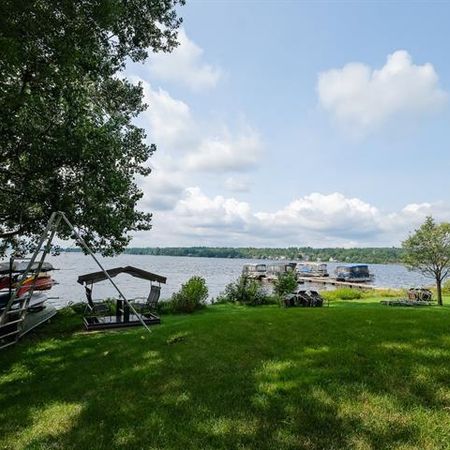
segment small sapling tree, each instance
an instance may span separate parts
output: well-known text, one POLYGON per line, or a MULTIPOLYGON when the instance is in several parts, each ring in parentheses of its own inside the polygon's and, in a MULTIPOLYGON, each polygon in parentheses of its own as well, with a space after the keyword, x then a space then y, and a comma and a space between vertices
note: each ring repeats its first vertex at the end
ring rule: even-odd
POLYGON ((280 274, 278 278, 274 283, 274 291, 279 297, 283 297, 285 295, 293 292, 297 287, 297 279, 295 271, 290 271, 280 274))
POLYGON ((424 223, 402 243, 404 253, 403 260, 406 266, 410 269, 421 273, 426 276, 434 279, 436 284, 437 294, 437 300, 439 305, 443 305, 442 296, 442 283, 448 276, 450 272, 450 223, 443 223, 437 224, 432 217, 427 217, 424 223))

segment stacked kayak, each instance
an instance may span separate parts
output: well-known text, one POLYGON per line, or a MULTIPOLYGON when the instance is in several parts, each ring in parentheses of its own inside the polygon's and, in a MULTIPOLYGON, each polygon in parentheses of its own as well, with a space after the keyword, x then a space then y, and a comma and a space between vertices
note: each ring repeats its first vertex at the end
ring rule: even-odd
POLYGON ((31 260, 12 258, 8 262, 0 263, 0 349, 13 345, 22 336, 47 321, 56 314, 56 308, 50 304, 45 304, 48 299, 47 292, 56 284, 48 272, 55 269, 50 263, 30 263, 31 260))
MULTIPOLYGON (((49 291, 56 283, 49 273, 55 268, 49 263, 45 262, 42 266, 38 274, 32 273, 23 281, 23 274, 26 270, 28 265, 28 261, 15 261, 11 262, 0 263, 0 314, 5 308, 14 292, 18 289, 11 310, 18 309, 23 302, 24 299, 29 298, 28 305, 29 312, 35 312, 43 309, 48 298, 44 291, 49 291)), ((34 263, 32 270, 38 269, 38 263, 34 263)))

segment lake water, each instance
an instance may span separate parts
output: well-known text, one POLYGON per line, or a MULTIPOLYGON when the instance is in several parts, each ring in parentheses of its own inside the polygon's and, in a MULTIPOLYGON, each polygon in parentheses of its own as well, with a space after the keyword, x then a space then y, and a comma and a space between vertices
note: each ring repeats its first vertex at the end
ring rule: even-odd
MULTIPOLYGON (((122 255, 112 258, 99 258, 106 269, 130 265, 167 277, 167 284, 162 287, 161 299, 166 299, 192 276, 198 275, 205 278, 209 289, 210 298, 216 297, 228 283, 234 281, 240 276, 243 264, 262 261, 239 259, 205 258, 198 258, 142 255, 122 255)), ((54 305, 60 307, 70 302, 77 302, 85 299, 83 287, 76 282, 79 275, 100 270, 93 259, 80 253, 63 253, 59 256, 47 258, 58 270, 53 272, 53 276, 59 284, 47 293, 50 297, 59 297, 48 301, 54 305)), ((393 265, 371 264, 370 269, 375 275, 375 285, 383 287, 407 287, 429 285, 433 282, 416 273, 410 272, 400 265, 393 265)), ((149 282, 132 277, 126 274, 121 274, 114 279, 128 298, 141 297, 147 296, 149 291, 149 282)), ((116 292, 108 280, 94 285, 93 298, 97 299, 115 296, 116 292)), ((338 263, 328 263, 328 269, 331 275, 338 263)))

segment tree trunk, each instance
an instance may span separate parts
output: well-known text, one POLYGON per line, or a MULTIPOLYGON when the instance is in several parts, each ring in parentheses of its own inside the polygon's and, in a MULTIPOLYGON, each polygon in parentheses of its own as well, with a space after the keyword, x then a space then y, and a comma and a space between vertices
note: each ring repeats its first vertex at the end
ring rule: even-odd
POLYGON ((443 305, 442 296, 441 282, 440 278, 437 278, 436 281, 437 293, 437 297, 438 305, 441 306, 443 305))

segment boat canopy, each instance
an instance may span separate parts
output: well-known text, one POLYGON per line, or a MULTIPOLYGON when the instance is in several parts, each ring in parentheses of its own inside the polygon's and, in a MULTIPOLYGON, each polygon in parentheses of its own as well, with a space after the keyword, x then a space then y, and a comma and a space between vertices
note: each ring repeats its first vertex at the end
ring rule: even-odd
POLYGON ((244 264, 243 269, 243 270, 248 271, 266 271, 266 264, 244 264))
POLYGON ((298 269, 299 268, 303 267, 320 268, 326 268, 327 266, 327 264, 326 263, 316 262, 305 262, 297 264, 298 269))
MULTIPOLYGON (((111 278, 113 278, 122 273, 126 273, 134 277, 160 283, 166 283, 167 278, 132 266, 126 266, 105 270, 111 278)), ((77 280, 79 284, 91 284, 103 281, 107 279, 107 277, 103 271, 99 271, 91 273, 88 274, 80 275, 77 280)))
POLYGON ((368 270, 368 265, 361 264, 357 264, 355 265, 337 266, 336 269, 337 270, 351 271, 356 270, 356 271, 363 270, 368 270))

